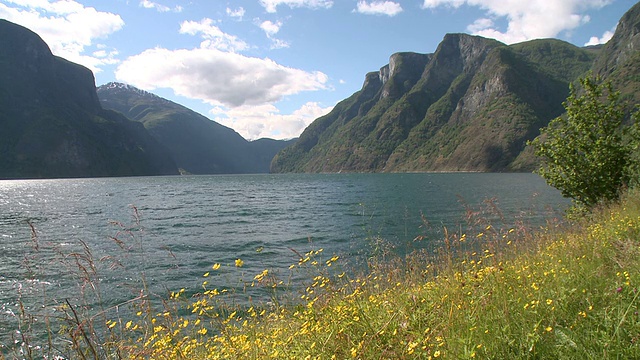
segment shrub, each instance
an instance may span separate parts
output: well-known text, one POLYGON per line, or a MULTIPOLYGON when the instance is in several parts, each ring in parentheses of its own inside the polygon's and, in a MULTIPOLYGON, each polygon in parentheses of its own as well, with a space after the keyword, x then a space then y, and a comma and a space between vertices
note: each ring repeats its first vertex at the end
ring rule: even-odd
POLYGON ((622 188, 628 185, 631 175, 630 169, 632 149, 636 141, 625 141, 625 135, 632 127, 623 125, 624 111, 619 92, 613 90, 610 82, 602 83, 596 78, 586 77, 580 80, 582 92, 577 91, 572 85, 569 97, 563 105, 567 111, 566 115, 553 119, 546 128, 541 129, 542 135, 530 143, 534 146, 536 155, 542 158, 542 165, 537 171, 550 185, 560 190, 562 194, 573 199, 579 207, 591 208, 601 202, 607 202, 618 199, 622 188))

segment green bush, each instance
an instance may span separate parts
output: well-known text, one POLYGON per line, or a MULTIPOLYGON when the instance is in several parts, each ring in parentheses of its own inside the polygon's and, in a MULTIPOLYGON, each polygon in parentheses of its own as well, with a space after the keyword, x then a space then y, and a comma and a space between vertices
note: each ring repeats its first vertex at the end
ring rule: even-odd
POLYGON ((534 146, 536 155, 542 158, 542 165, 537 171, 550 185, 560 190, 564 195, 573 199, 579 207, 591 208, 598 203, 619 199, 620 190, 628 185, 632 175, 631 168, 633 148, 638 143, 635 135, 629 138, 627 134, 637 134, 636 125, 624 126, 623 121, 625 115, 619 92, 613 90, 610 82, 602 83, 596 78, 586 77, 579 80, 583 91, 577 91, 572 85, 569 97, 564 104, 567 114, 552 120, 546 128, 541 129, 541 136, 530 143, 534 146))

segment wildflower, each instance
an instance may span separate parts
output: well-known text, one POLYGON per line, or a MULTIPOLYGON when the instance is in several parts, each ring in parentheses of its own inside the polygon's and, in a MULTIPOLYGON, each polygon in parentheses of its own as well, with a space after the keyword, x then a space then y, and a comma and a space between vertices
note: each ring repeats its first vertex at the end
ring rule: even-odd
POLYGON ((407 352, 409 355, 414 353, 415 349, 419 344, 418 342, 410 342, 408 345, 407 352))
POLYGON ((554 329, 550 326, 549 326, 545 328, 546 333, 547 332, 550 332, 554 329))
POLYGON ((259 274, 254 277, 254 280, 261 281, 268 275, 268 270, 265 269, 259 274))
POLYGON ((217 270, 220 269, 221 265, 219 263, 215 263, 212 267, 213 270, 217 270))
POLYGON ((235 262, 235 266, 238 267, 242 267, 244 265, 244 261, 240 259, 236 259, 235 262))

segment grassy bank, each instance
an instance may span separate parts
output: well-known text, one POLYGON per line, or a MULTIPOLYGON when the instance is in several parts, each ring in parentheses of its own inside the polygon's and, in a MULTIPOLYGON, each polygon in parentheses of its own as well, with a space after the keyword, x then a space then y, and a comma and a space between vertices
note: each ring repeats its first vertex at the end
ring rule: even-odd
MULTIPOLYGON (((436 253, 416 252, 403 259, 372 259, 361 276, 351 275, 340 270, 341 259, 318 250, 300 255, 300 261, 291 269, 309 274, 307 288, 293 299, 277 294, 285 282, 267 270, 244 279, 245 285, 274 290, 272 302, 235 307, 224 290, 208 288, 207 279, 221 269, 216 263, 204 277, 202 291, 192 296, 178 289, 159 307, 143 296, 132 304, 136 318, 127 320, 109 316, 102 326, 108 335, 98 344, 83 329, 81 320, 65 334, 73 339, 74 356, 146 359, 217 359, 440 359, 587 359, 640 358, 640 317, 638 313, 640 274, 640 196, 635 193, 624 198, 620 204, 599 210, 593 215, 572 225, 550 226, 534 233, 514 228, 497 229, 485 223, 471 234, 444 232, 443 247, 436 253)), ((235 265, 243 267, 240 258, 235 265)))

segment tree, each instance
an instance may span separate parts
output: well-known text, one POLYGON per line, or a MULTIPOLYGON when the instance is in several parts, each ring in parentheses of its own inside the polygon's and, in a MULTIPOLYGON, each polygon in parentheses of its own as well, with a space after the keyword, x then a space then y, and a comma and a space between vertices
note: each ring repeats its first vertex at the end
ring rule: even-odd
POLYGON ((579 92, 571 86, 570 95, 563 104, 566 110, 566 114, 551 121, 546 128, 541 129, 541 135, 532 142, 536 155, 542 158, 542 164, 537 172, 552 186, 560 190, 564 196, 570 197, 580 206, 591 208, 598 203, 617 199, 622 188, 627 185, 630 178, 629 168, 632 146, 625 138, 623 132, 624 109, 620 99, 620 94, 613 90, 610 82, 602 83, 596 78, 586 77, 579 80, 583 90, 579 92))

